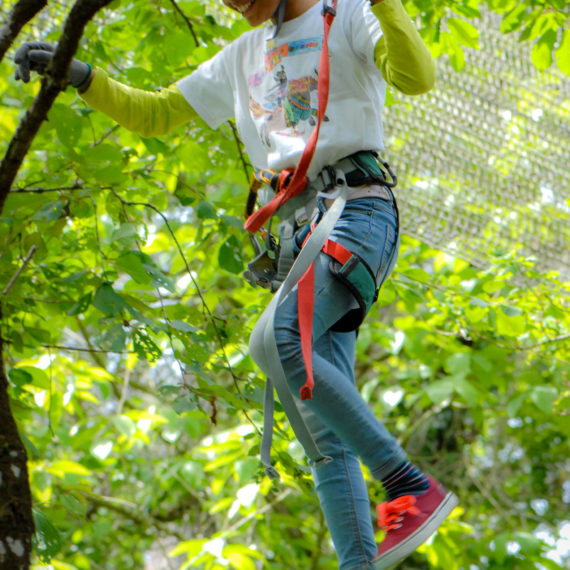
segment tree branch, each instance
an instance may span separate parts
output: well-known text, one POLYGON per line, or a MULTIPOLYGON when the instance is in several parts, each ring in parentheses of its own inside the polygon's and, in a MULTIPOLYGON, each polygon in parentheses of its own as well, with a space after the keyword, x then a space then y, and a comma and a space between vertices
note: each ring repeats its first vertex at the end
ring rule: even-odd
POLYGON ((17 280, 27 265, 38 248, 36 245, 32 245, 27 255, 23 261, 21 266, 16 272, 2 293, 2 297, 6 295, 17 280))
POLYGON ((68 83, 68 70, 72 59, 77 49, 85 27, 97 12, 111 2, 111 0, 77 0, 67 16, 61 36, 48 69, 48 73, 42 82, 41 89, 19 124, 0 165, 0 213, 2 212, 5 201, 10 191, 13 182, 32 143, 56 98, 61 91, 65 89, 68 83))
POLYGON ((170 0, 170 1, 174 8, 184 20, 186 23, 194 40, 196 47, 200 47, 200 43, 196 34, 193 27, 192 23, 188 17, 182 10, 178 5, 175 0, 170 0))
POLYGON ((50 192, 69 191, 84 190, 83 186, 77 184, 72 185, 74 186, 68 186, 52 188, 45 188, 41 187, 33 188, 14 188, 10 190, 10 193, 33 193, 40 194, 50 192))
POLYGON ((250 176, 248 167, 248 163, 246 160, 243 148, 243 144, 240 138, 234 121, 230 120, 229 119, 228 123, 232 131, 237 148, 240 158, 241 163, 245 174, 246 179, 246 183, 249 184, 250 176))
POLYGON ((6 20, 0 29, 0 62, 2 61, 10 46, 18 35, 24 25, 32 19, 40 11, 47 5, 47 0, 21 0, 14 5, 6 20))

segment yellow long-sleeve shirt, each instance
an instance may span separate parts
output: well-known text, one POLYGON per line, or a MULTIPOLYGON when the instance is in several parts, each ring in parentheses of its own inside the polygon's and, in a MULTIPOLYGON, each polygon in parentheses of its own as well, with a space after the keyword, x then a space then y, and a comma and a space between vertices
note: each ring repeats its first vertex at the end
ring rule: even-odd
MULTIPOLYGON (((92 108, 103 112, 127 129, 146 137, 162 135, 197 117, 197 113, 183 96, 176 84, 157 92, 147 91, 127 86, 110 78, 102 69, 95 69, 89 88, 80 95, 92 108)), ((430 53, 402 5, 401 0, 385 0, 371 7, 373 12, 379 20, 383 33, 374 48, 375 65, 380 69, 387 84, 408 95, 423 94, 431 89, 435 81, 435 65, 430 53)))

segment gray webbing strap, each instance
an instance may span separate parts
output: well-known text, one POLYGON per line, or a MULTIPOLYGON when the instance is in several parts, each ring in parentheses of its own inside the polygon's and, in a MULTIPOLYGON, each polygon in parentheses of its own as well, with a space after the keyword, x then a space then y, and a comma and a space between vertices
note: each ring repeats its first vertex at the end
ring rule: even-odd
MULTIPOLYGON (((340 193, 308 239, 284 281, 254 327, 250 342, 253 346, 257 355, 263 354, 263 362, 258 364, 268 375, 265 395, 264 428, 261 446, 261 459, 269 478, 278 478, 278 473, 271 465, 270 451, 271 447, 273 423, 273 386, 274 386, 294 433, 311 461, 317 466, 321 463, 331 461, 330 457, 321 454, 301 415, 290 390, 281 362, 275 338, 274 324, 275 312, 280 304, 292 290, 322 249, 344 208, 349 190, 344 183, 338 188, 340 193)), ((343 173, 338 171, 339 177, 342 181, 343 173)))

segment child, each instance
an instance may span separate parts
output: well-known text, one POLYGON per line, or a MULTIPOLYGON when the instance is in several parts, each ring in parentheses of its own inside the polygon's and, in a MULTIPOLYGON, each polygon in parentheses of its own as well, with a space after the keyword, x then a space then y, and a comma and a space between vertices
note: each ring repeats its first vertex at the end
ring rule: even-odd
MULTIPOLYGON (((397 256, 399 240, 398 214, 390 183, 370 152, 383 150, 382 111, 387 83, 405 94, 422 94, 434 86, 434 62, 399 0, 336 0, 336 13, 325 9, 331 30, 325 43, 320 0, 223 0, 253 26, 268 25, 248 31, 187 77, 156 94, 121 85, 102 72, 74 59, 69 77, 87 103, 109 115, 123 126, 147 137, 163 134, 199 115, 213 129, 233 117, 254 167, 279 172, 296 167, 307 148, 312 131, 321 128, 307 174, 308 182, 291 201, 273 202, 281 219, 279 261, 266 280, 253 264, 249 278, 276 289, 287 275, 297 253, 300 261, 311 217, 315 223, 333 219, 334 225, 326 237, 329 250, 314 252, 309 289, 290 276, 254 331, 250 345, 253 358, 272 379, 281 372, 292 394, 303 394, 296 404, 320 455, 311 457, 314 481, 342 570, 388 568, 412 552, 436 530, 457 503, 456 497, 409 462, 404 451, 373 414, 354 385, 355 331, 372 301, 373 294, 389 274, 397 256), (376 545, 368 497, 359 458, 386 489, 387 501, 378 507, 379 522, 387 534, 379 549, 376 545), (357 263, 361 277, 359 283, 343 275, 347 258, 357 263), (302 329, 312 306, 312 317, 304 343, 302 329), (328 106, 319 113, 319 104, 328 94, 328 106), (327 43, 330 57, 319 58, 327 43), (314 386, 304 381, 314 375, 314 386), (274 346, 278 363, 270 356, 274 346), (327 66, 331 83, 326 87, 327 66), (333 200, 340 191, 342 202, 333 200)), ((24 44, 16 54, 17 76, 28 81, 30 68, 43 73, 54 49, 43 42, 24 44)), ((281 191, 298 183, 285 174, 280 179, 281 191)))

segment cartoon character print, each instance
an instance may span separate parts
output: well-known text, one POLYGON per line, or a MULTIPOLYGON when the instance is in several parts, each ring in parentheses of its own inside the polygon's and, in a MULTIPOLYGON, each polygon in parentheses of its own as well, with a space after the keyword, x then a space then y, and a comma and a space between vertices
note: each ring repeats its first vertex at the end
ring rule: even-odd
MULTIPOLYGON (((280 64, 272 69, 269 73, 260 73, 250 79, 249 109, 257 125, 262 143, 268 148, 271 146, 270 134, 276 132, 281 135, 295 137, 303 136, 306 131, 302 124, 306 122, 312 127, 316 124, 318 112, 317 104, 318 72, 315 68, 312 74, 293 79, 289 78, 284 65, 280 64), (262 100, 257 100, 256 95, 262 100)), ((330 120, 325 116, 324 121, 330 120)))

